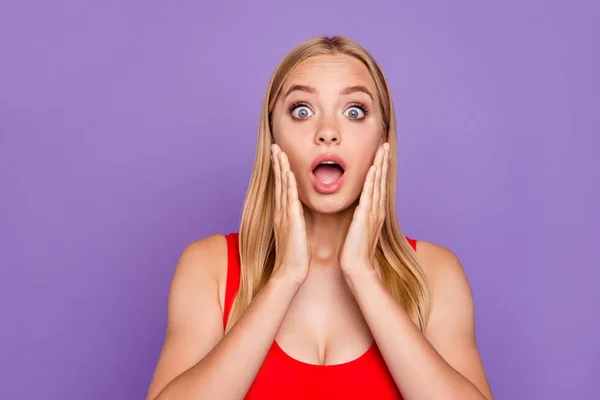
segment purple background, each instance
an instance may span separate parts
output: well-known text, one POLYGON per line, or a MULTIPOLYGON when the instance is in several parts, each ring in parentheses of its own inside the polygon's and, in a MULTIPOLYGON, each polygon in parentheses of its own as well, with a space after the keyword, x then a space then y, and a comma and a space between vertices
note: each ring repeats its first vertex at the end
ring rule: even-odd
POLYGON ((497 399, 591 399, 600 393, 598 232, 600 195, 599 137, 599 3, 594 1, 444 1, 422 2, 392 1, 278 1, 244 2, 72 1, 36 2, 19 0, 0 4, 0 396, 13 399, 144 399, 164 337, 168 287, 177 258, 187 243, 212 233, 236 231, 254 155, 260 106, 269 76, 286 52, 302 41, 317 34, 347 34, 368 48, 382 64, 391 84, 398 120, 400 143, 398 209, 405 234, 446 245, 459 256, 471 282, 476 304, 477 336, 485 367, 497 399))

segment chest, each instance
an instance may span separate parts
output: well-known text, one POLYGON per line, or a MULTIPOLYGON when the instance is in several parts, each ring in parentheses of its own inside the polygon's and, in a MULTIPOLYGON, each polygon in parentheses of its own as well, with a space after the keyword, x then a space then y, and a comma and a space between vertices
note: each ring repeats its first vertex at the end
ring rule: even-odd
POLYGON ((292 301, 277 335, 276 342, 280 349, 291 358, 304 363, 318 365, 333 365, 346 363, 357 359, 366 353, 373 344, 373 338, 361 311, 343 277, 338 271, 325 269, 311 272, 309 276, 292 301))

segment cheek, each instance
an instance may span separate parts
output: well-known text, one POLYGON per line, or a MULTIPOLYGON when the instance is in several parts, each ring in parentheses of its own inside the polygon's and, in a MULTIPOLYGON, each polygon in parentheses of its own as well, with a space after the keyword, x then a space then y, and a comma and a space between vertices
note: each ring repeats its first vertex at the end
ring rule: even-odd
POLYGON ((295 175, 299 185, 303 174, 306 175, 306 170, 311 162, 307 161, 307 154, 311 153, 306 151, 306 145, 302 143, 301 136, 290 130, 286 130, 284 131, 279 131, 277 135, 274 133, 275 142, 286 155, 290 166, 291 170, 295 175))
POLYGON ((371 118, 361 122, 345 121, 341 127, 343 132, 345 133, 343 139, 350 139, 358 145, 359 143, 363 146, 368 146, 369 149, 380 141, 382 137, 382 131, 380 123, 377 118, 371 118))
POLYGON ((366 128, 346 135, 343 139, 347 141, 347 147, 352 148, 353 156, 354 160, 359 162, 357 163, 370 165, 371 164, 380 145, 382 136, 380 130, 371 128, 366 128))
POLYGON ((306 126, 302 126, 288 122, 283 122, 279 121, 277 124, 273 124, 273 135, 274 141, 288 157, 292 171, 296 172, 297 169, 304 167, 307 161, 301 157, 306 154, 310 154, 310 146, 312 142, 308 139, 306 126))
POLYGON ((355 140, 355 145, 352 146, 353 150, 351 161, 353 165, 353 180, 356 180, 356 184, 362 185, 370 167, 373 164, 375 156, 380 144, 380 135, 376 132, 371 133, 373 134, 364 135, 360 138, 355 140))
POLYGON ((285 120, 286 114, 278 104, 272 112, 271 119, 271 125, 272 133, 275 143, 279 143, 282 139, 282 133, 286 132, 285 125, 285 120))
POLYGON ((298 141, 302 136, 302 132, 298 125, 295 124, 283 115, 276 115, 272 122, 272 130, 274 142, 280 146, 283 151, 287 154, 289 150, 294 148, 298 141))

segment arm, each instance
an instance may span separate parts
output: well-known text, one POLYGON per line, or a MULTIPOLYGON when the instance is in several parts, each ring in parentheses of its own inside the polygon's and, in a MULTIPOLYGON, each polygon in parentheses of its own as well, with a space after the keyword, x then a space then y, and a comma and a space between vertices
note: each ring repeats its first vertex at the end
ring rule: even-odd
POLYGON ((404 310, 388 292, 373 268, 363 269, 360 275, 346 277, 386 362, 387 366, 404 398, 408 400, 443 399, 462 399, 492 400, 493 396, 486 378, 475 340, 473 303, 469 284, 459 261, 453 253, 443 247, 427 242, 419 241, 421 257, 427 269, 429 279, 432 285, 432 310, 425 336, 420 332, 404 310))
POLYGON ((184 250, 176 267, 169 294, 167 332, 162 351, 147 396, 147 400, 182 399, 242 399, 250 387, 265 357, 275 338, 290 303, 299 286, 285 279, 272 277, 229 332, 223 337, 222 311, 219 305, 215 263, 224 262, 217 257, 219 246, 223 245, 223 237, 215 235, 191 244, 184 250))

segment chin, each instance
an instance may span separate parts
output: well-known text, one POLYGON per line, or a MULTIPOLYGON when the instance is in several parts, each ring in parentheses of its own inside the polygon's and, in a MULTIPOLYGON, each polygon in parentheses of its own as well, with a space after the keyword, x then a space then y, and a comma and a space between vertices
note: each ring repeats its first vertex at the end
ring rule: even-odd
POLYGON ((313 192, 307 202, 303 202, 307 208, 308 208, 313 212, 324 214, 336 214, 342 212, 352 205, 353 203, 349 197, 342 192, 339 192, 335 194, 324 195, 317 192, 313 192))

